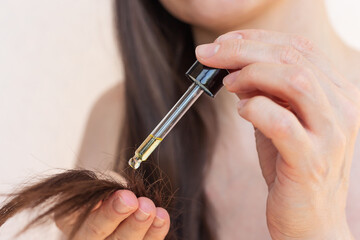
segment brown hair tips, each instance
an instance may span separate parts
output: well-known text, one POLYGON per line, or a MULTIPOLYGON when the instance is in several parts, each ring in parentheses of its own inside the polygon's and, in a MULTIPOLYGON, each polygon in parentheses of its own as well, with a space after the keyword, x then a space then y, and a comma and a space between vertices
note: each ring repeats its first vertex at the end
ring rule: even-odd
MULTIPOLYGON (((150 175, 155 175, 160 178, 156 181, 151 183, 145 180, 143 171, 134 171, 129 169, 124 173, 126 184, 120 183, 112 178, 87 170, 69 170, 46 178, 32 185, 26 187, 14 193, 9 195, 9 198, 0 209, 0 227, 10 218, 24 210, 31 210, 41 206, 41 212, 17 234, 21 234, 30 228, 47 222, 55 217, 58 221, 69 216, 77 216, 68 239, 73 239, 77 232, 91 212, 100 201, 104 201, 114 192, 121 189, 127 189, 133 191, 138 197, 143 196, 147 197, 153 200, 156 206, 163 207, 168 210, 171 196, 162 193, 167 186, 165 178, 161 178, 161 172, 156 168, 150 175)), ((171 240, 176 239, 172 229, 166 238, 171 240)))

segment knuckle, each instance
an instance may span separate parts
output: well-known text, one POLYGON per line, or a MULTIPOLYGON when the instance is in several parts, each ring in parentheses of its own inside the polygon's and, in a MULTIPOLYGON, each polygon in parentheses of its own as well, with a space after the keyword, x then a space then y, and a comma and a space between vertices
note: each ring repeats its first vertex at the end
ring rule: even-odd
POLYGON ((296 64, 300 63, 302 57, 301 55, 294 47, 290 46, 281 46, 280 53, 280 62, 284 64, 296 64))
POLYGON ((243 68, 240 72, 243 79, 245 79, 251 84, 253 80, 257 78, 256 75, 257 77, 258 69, 254 66, 257 64, 252 64, 243 68))
POLYGON ((328 110, 320 111, 318 112, 318 116, 321 121, 322 132, 324 132, 327 136, 331 138, 334 132, 336 125, 336 121, 332 115, 331 110, 327 109, 328 110))
POLYGON ((235 39, 231 41, 230 45, 230 49, 233 54, 235 54, 235 56, 239 56, 243 55, 244 48, 244 44, 245 40, 243 39, 235 39))
POLYGON ((268 37, 269 32, 267 30, 259 29, 249 29, 244 31, 243 32, 243 36, 244 34, 245 38, 250 39, 264 39, 268 37))
POLYGON ((261 101, 260 96, 255 97, 251 98, 250 98, 246 104, 241 110, 241 115, 246 116, 253 116, 256 112, 261 101))
POLYGON ((292 35, 290 39, 291 43, 291 47, 292 46, 300 51, 302 51, 306 52, 313 51, 315 48, 315 44, 314 46, 313 42, 306 38, 302 36, 298 35, 294 34, 296 35, 292 35))
MULTIPOLYGON (((323 185, 323 183, 327 176, 329 171, 329 166, 324 161, 316 160, 318 159, 313 159, 310 171, 311 180, 312 184, 310 185, 314 188, 315 186, 316 190, 319 186, 323 185)), ((319 159, 322 159, 320 156, 319 159)))
POLYGON ((307 180, 308 178, 308 184, 307 184, 310 190, 315 192, 320 190, 324 185, 326 183, 330 173, 331 173, 331 167, 323 161, 318 161, 313 159, 311 167, 312 168, 308 170, 308 175, 307 180))
POLYGON ((279 138, 287 138, 287 137, 292 135, 293 133, 293 128, 291 120, 287 114, 280 114, 279 116, 278 114, 278 119, 274 122, 271 134, 276 137, 279 138))
POLYGON ((309 71, 307 68, 301 67, 296 66, 288 79, 288 83, 289 87, 297 92, 301 93, 310 92, 312 88, 312 84, 310 79, 311 77, 310 69, 309 71))
POLYGON ((252 31, 260 37, 258 38, 262 38, 267 37, 269 32, 267 30, 259 29, 253 29, 252 31))

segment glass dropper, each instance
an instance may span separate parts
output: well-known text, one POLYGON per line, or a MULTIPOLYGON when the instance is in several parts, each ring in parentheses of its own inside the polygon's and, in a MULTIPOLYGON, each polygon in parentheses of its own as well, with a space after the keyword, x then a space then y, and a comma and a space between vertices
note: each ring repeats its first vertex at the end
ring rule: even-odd
POLYGON ((161 142, 176 124, 187 111, 193 104, 201 95, 204 91, 197 84, 193 83, 184 94, 167 114, 149 135, 141 145, 137 149, 134 156, 129 160, 129 165, 135 169, 136 169, 140 166, 141 162, 145 161, 161 142))
POLYGON ((150 155, 187 111, 196 101, 200 97, 203 92, 205 92, 212 97, 222 88, 222 80, 228 73, 228 71, 224 69, 218 69, 207 67, 196 61, 186 73, 186 75, 193 83, 167 114, 136 150, 134 155, 128 162, 131 167, 135 169, 139 168, 142 162, 147 160, 150 155))

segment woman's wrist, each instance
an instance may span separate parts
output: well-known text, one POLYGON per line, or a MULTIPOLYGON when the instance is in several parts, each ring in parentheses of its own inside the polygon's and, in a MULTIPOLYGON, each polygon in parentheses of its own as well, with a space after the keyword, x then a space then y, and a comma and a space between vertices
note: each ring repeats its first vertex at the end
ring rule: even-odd
POLYGON ((320 225, 314 223, 314 226, 317 225, 317 227, 314 227, 314 230, 302 230, 298 229, 295 234, 295 231, 291 233, 282 231, 280 228, 275 231, 270 230, 271 234, 273 240, 300 240, 298 239, 307 240, 353 240, 355 239, 352 234, 346 220, 342 221, 335 223, 327 222, 320 225))
POLYGON ((338 226, 336 226, 325 233, 325 234, 317 236, 311 239, 317 239, 336 240, 354 240, 354 238, 352 234, 346 221, 345 222, 341 224, 338 226))
POLYGON ((316 239, 337 240, 354 240, 354 238, 351 232, 348 224, 346 219, 346 215, 347 214, 343 213, 333 221, 326 222, 323 224, 324 228, 323 229, 323 233, 320 232, 316 237, 315 237, 311 239, 316 239))

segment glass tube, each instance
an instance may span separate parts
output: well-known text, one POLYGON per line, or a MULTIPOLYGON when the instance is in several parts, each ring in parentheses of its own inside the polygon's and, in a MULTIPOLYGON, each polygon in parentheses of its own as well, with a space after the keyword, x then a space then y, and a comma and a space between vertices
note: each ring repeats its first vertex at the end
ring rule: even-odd
POLYGON ((131 167, 135 169, 139 168, 141 162, 145 161, 161 142, 171 130, 187 111, 201 95, 204 91, 201 87, 194 83, 193 83, 178 101, 166 115, 150 134, 138 148, 135 152, 134 156, 128 162, 131 167))

